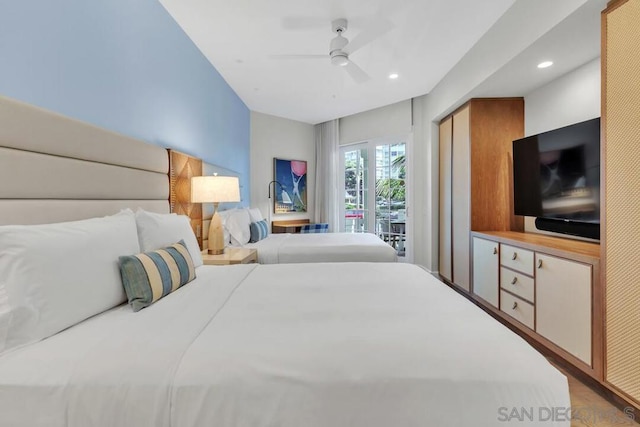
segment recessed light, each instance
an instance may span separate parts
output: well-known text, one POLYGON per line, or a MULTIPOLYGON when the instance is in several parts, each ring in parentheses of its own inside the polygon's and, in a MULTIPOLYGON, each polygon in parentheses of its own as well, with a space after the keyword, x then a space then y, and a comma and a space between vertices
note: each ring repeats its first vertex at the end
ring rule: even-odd
POLYGON ((400 76, 396 73, 391 73, 388 77, 388 78, 393 80, 398 78, 400 76))
POLYGON ((553 63, 552 61, 545 61, 538 64, 537 67, 541 69, 549 67, 554 64, 553 63))

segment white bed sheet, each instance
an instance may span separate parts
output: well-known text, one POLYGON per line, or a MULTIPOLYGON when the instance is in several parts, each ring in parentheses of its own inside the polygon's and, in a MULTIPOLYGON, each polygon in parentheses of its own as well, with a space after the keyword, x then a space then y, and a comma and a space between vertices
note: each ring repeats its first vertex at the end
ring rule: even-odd
POLYGON ((171 390, 174 378, 185 352, 223 305, 243 278, 254 269, 256 265, 243 265, 236 268, 198 268, 195 280, 144 310, 134 313, 128 305, 123 305, 89 319, 45 340, 16 350, 0 357, 0 427, 55 427, 60 426, 89 427, 93 426, 144 427, 157 427, 170 426, 171 390))
POLYGON ((271 234, 266 238, 255 243, 250 243, 244 246, 257 249, 258 262, 262 264, 295 263, 340 262, 397 262, 397 255, 396 250, 372 233, 340 233, 283 234, 271 234))
MULTIPOLYGON (((417 266, 393 263, 338 263, 328 264, 243 265, 226 267, 204 266, 197 269, 199 279, 141 312, 133 313, 126 307, 119 307, 36 344, 19 349, 0 358, 0 426, 180 426, 269 426, 294 427, 485 426, 506 424, 498 421, 500 408, 569 408, 567 379, 519 337, 417 266)), ((515 425, 569 426, 568 422, 541 421, 528 424, 513 420, 515 425)))

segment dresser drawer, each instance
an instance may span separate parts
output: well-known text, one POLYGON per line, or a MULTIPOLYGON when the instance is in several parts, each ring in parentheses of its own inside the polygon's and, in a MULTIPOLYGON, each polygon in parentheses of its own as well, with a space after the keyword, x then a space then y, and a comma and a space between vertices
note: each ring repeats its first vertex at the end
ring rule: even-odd
POLYGON ((534 329, 534 306, 531 304, 525 301, 502 290, 501 289, 500 310, 531 329, 534 329))
POLYGON ((501 244, 500 247, 500 261, 501 265, 505 266, 533 277, 534 265, 534 253, 531 251, 509 245, 501 244))
POLYGON ((534 279, 521 273, 502 267, 500 271, 500 287, 523 298, 528 301, 534 303, 534 279))

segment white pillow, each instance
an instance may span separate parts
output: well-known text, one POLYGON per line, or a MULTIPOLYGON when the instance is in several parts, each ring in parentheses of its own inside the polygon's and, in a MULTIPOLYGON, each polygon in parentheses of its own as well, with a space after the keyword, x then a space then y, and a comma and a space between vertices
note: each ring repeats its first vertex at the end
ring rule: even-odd
POLYGON ((252 223, 261 221, 264 219, 259 209, 257 208, 250 208, 249 210, 250 220, 252 223))
POLYGON ((203 264, 203 262, 200 248, 187 216, 183 215, 151 213, 138 208, 135 215, 138 236, 141 252, 146 252, 164 248, 177 242, 183 239, 192 258, 195 268, 203 264))
POLYGON ((0 226, 0 340, 0 353, 13 347, 46 338, 87 318, 125 302, 126 298, 120 276, 118 262, 119 256, 140 253, 133 212, 108 217, 54 224, 23 226, 0 226))
POLYGON ((232 208, 232 209, 222 211, 218 211, 218 215, 220 216, 224 232, 224 241, 225 245, 229 244, 231 242, 231 238, 230 233, 227 227, 227 221, 232 212, 236 210, 236 208, 232 208))
POLYGON ((242 246, 250 242, 250 225, 251 221, 249 215, 248 209, 237 209, 230 214, 226 222, 230 234, 232 246, 242 246))

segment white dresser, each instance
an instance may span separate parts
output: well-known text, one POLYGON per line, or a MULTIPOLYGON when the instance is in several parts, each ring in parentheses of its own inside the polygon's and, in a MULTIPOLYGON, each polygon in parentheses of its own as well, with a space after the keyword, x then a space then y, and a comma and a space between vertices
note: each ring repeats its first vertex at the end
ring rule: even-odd
POLYGON ((599 285, 599 244, 517 232, 473 232, 472 265, 472 297, 490 311, 594 377, 600 379, 603 371, 602 348, 602 291, 599 285))

